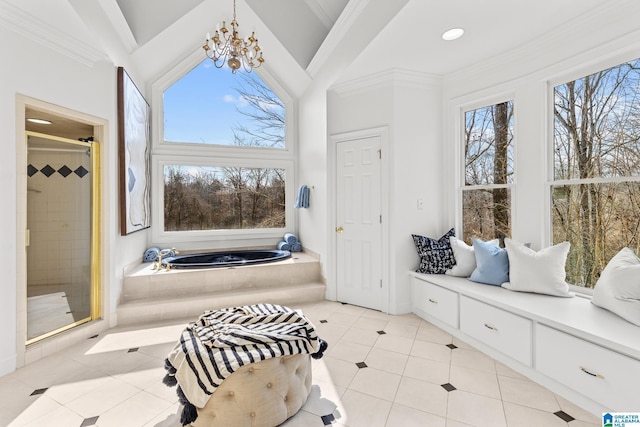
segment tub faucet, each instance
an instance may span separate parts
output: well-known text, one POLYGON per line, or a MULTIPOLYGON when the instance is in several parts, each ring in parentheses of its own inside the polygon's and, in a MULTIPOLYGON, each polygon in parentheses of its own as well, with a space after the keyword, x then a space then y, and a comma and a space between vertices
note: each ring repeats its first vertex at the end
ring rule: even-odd
POLYGON ((172 249, 167 249, 161 250, 158 254, 157 259, 154 263, 152 267, 153 270, 163 270, 163 269, 167 271, 170 269, 170 264, 165 264, 167 265, 163 267, 162 262, 162 258, 166 256, 178 254, 179 253, 175 247, 170 248, 172 249))

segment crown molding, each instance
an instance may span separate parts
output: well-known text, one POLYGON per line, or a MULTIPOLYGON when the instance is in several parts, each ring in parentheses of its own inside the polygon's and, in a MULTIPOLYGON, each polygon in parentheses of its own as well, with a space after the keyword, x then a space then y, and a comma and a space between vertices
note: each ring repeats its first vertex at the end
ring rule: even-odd
POLYGON ((73 59, 87 66, 93 66, 96 62, 108 59, 107 55, 90 45, 59 30, 46 22, 41 20, 6 2, 2 1, 0 4, 0 25, 1 25, 27 38, 34 41, 73 59))
POLYGON ((335 92, 341 96, 351 96, 362 93, 391 86, 396 87, 406 87, 423 89, 426 87, 441 87, 443 79, 441 76, 433 74, 408 70, 395 69, 391 69, 335 84, 328 89, 335 92))

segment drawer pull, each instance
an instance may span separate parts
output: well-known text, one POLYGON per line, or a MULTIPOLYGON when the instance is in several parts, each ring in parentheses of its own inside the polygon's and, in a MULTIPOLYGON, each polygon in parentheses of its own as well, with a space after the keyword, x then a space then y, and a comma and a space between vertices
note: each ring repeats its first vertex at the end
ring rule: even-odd
POLYGON ((600 379, 604 379, 605 377, 599 374, 596 374, 589 371, 584 368, 585 367, 579 366, 579 369, 583 372, 589 375, 600 379))
POLYGON ((430 298, 429 297, 428 301, 433 304, 438 304, 438 301, 434 300, 430 298))
POLYGON ((489 329, 493 331, 496 331, 497 333, 498 329, 497 328, 486 323, 485 322, 484 326, 489 329))

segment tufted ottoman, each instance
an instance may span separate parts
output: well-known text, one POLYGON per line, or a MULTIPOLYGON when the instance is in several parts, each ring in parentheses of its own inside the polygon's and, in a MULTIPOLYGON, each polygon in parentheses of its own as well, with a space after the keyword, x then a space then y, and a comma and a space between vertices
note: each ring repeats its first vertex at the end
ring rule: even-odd
POLYGON ((202 409, 198 409, 198 418, 192 423, 192 427, 275 427, 294 415, 306 401, 311 388, 312 379, 311 356, 307 354, 296 354, 273 358, 240 367, 221 384, 202 409))
POLYGON ((183 426, 206 427, 274 427, 279 425, 297 412, 307 400, 311 386, 311 358, 320 359, 327 348, 327 343, 318 337, 314 326, 300 311, 283 306, 265 303, 207 311, 183 330, 178 341, 165 360, 166 374, 162 382, 169 387, 177 386, 178 399, 182 406, 180 421, 183 426))

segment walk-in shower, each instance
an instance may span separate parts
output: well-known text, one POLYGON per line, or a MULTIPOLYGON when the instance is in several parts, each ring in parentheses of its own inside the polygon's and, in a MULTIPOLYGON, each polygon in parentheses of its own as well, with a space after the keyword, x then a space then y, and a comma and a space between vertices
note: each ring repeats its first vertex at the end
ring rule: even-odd
POLYGON ((90 141, 80 141, 34 132, 27 132, 27 338, 27 344, 90 320, 99 315, 97 272, 98 266, 95 240, 96 210, 97 169, 99 154, 97 143, 90 141))

